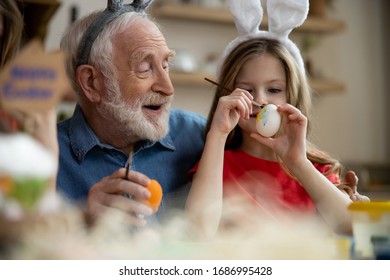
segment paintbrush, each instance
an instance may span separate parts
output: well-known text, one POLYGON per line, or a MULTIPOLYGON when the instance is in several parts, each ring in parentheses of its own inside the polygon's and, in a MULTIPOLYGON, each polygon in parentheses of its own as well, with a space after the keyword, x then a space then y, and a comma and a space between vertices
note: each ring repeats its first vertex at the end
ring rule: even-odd
MULTIPOLYGON (((232 90, 231 90, 220 84, 219 84, 216 82, 212 80, 205 77, 204 79, 209 82, 229 92, 232 92, 232 90)), ((263 105, 253 100, 251 100, 251 102, 252 104, 261 108, 262 108, 266 105, 263 105)))
POLYGON ((134 147, 133 143, 130 147, 129 155, 125 165, 126 170, 125 177, 128 181, 128 175, 131 168, 133 157, 134 151, 134 147))

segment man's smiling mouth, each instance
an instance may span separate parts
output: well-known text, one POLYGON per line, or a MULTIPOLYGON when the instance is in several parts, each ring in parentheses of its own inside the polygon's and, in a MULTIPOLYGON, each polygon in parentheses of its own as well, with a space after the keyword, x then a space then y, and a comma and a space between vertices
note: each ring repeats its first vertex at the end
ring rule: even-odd
POLYGON ((145 105, 144 107, 150 110, 156 110, 154 111, 161 109, 162 105, 145 105))

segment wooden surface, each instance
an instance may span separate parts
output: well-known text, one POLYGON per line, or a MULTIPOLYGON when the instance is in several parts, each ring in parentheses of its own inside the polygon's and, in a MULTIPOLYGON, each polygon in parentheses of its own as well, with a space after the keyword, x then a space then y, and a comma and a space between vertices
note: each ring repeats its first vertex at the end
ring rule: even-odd
MULTIPOLYGON (((230 12, 226 9, 208 8, 195 5, 185 4, 161 3, 161 4, 153 6, 152 12, 155 17, 162 18, 182 19, 189 20, 207 22, 229 24, 234 24, 233 18, 230 12)), ((344 21, 312 16, 307 18, 305 22, 295 30, 301 32, 340 32, 346 29, 344 21)), ((265 16, 262 22, 261 28, 267 28, 268 18, 265 16)))

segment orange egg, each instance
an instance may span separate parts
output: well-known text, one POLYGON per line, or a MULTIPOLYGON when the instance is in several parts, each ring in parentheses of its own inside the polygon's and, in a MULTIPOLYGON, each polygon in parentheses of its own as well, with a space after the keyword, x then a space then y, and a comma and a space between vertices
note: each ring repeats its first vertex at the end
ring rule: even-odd
POLYGON ((145 200, 142 200, 141 202, 152 208, 153 212, 157 212, 158 209, 162 199, 163 194, 161 185, 160 185, 158 181, 154 180, 151 180, 149 184, 146 187, 146 189, 148 189, 151 195, 149 199, 145 200))

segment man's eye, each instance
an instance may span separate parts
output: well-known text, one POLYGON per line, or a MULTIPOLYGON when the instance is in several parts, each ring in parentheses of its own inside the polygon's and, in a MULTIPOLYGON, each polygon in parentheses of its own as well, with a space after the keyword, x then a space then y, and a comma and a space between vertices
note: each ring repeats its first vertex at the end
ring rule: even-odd
POLYGON ((151 68, 150 64, 145 62, 146 63, 142 63, 137 67, 137 71, 141 73, 143 73, 149 71, 151 68))

